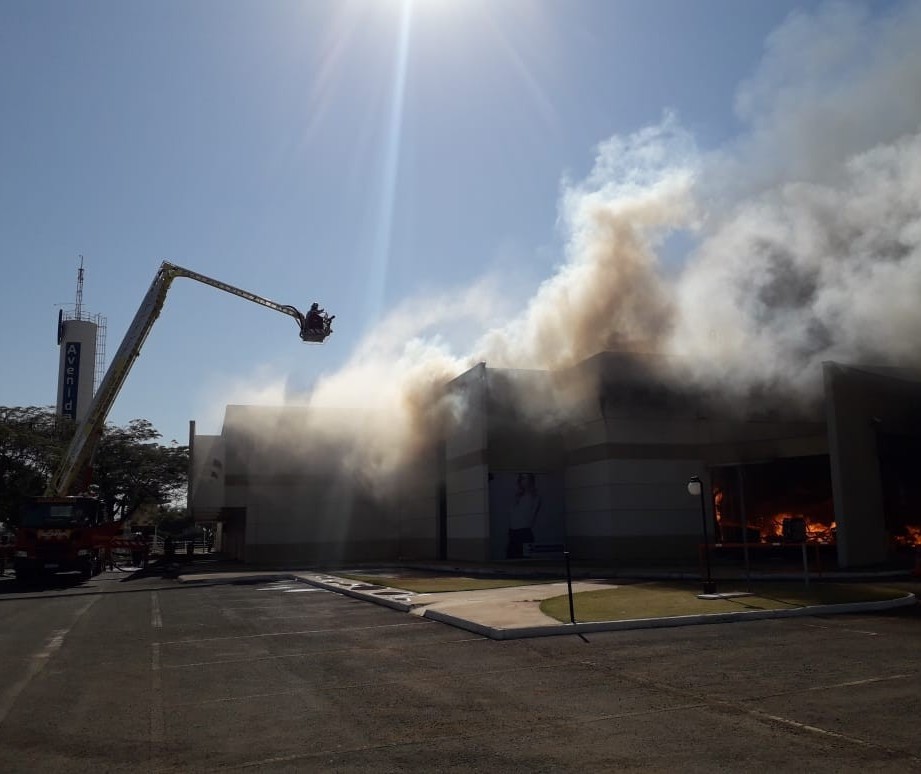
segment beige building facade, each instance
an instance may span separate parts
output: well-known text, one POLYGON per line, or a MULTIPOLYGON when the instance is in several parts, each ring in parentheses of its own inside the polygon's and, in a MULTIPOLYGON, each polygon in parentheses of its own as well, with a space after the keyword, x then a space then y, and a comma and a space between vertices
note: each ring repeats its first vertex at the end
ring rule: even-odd
MULTIPOLYGON (((921 493, 913 481, 912 458, 921 447, 921 382, 911 374, 826 364, 824 400, 809 409, 744 410, 705 395, 675 388, 659 358, 626 353, 602 353, 565 372, 516 371, 477 365, 444 387, 456 405, 463 406, 459 422, 432 431, 432 443, 384 494, 343 462, 350 450, 319 432, 319 420, 301 407, 228 406, 221 435, 194 437, 191 506, 197 520, 219 522, 224 552, 248 562, 335 564, 352 562, 440 559, 481 562, 515 558, 558 557, 565 548, 574 557, 611 566, 698 561, 706 521, 708 541, 729 543, 778 541, 791 522, 802 522, 842 568, 890 562, 912 525, 921 525, 921 493), (686 487, 692 475, 704 481, 706 518, 686 487)), ((361 439, 359 423, 345 435, 361 439)))
MULTIPOLYGON (((215 522, 219 528, 218 550, 248 563, 329 563, 358 562, 403 556, 432 556, 435 551, 435 471, 433 455, 429 459, 432 469, 418 470, 416 478, 384 496, 358 471, 343 462, 350 454, 344 441, 329 438, 321 427, 330 420, 327 411, 319 416, 302 407, 227 406, 221 435, 193 437, 192 448, 191 499, 193 515, 198 522, 215 522)), ((358 426, 346 433, 348 438, 361 438, 358 426)), ((351 421, 346 414, 336 419, 339 428, 351 421)))

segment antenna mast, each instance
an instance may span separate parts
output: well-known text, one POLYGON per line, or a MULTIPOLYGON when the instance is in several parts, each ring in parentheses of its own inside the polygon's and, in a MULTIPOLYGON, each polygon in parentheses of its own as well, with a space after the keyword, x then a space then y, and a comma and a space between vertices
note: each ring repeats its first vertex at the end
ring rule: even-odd
POLYGON ((81 261, 78 270, 78 276, 75 305, 75 320, 82 320, 83 289, 84 275, 84 270, 83 263, 84 259, 83 255, 79 255, 81 261))

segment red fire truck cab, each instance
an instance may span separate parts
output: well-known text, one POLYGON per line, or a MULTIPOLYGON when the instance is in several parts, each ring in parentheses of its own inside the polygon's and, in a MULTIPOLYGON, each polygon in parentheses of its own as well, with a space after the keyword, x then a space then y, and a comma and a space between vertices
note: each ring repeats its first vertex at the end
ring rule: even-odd
POLYGON ((106 551, 120 525, 103 522, 100 504, 96 498, 85 496, 70 497, 41 497, 33 499, 25 505, 16 535, 13 562, 17 579, 29 581, 45 573, 79 571, 85 580, 101 572, 106 551))

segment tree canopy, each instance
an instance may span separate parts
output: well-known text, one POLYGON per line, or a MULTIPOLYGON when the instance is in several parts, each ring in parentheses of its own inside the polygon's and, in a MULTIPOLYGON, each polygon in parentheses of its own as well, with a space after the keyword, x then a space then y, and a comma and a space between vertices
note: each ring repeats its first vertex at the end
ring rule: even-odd
POLYGON ((0 521, 15 523, 15 517, 24 498, 42 494, 46 484, 59 460, 63 450, 73 431, 73 424, 65 419, 56 417, 51 409, 37 407, 0 407, 0 521))
MULTIPOLYGON (((161 435, 148 420, 135 419, 125 427, 106 425, 94 455, 92 481, 109 517, 126 519, 141 506, 175 504, 185 493, 189 460, 189 448, 175 443, 163 445, 158 442, 161 435)), ((23 499, 41 494, 60 460, 75 429, 73 422, 57 416, 51 407, 0 407, 0 521, 15 525, 23 499)))

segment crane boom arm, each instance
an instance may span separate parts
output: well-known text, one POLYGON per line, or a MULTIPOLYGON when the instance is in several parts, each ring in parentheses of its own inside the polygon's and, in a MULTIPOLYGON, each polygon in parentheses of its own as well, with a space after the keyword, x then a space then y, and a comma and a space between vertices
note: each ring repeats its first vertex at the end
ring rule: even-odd
POLYGON ((177 265, 165 262, 161 266, 160 272, 168 272, 170 276, 166 283, 167 289, 172 278, 181 277, 192 279, 215 288, 246 299, 295 318, 302 328, 304 321, 304 316, 293 306, 280 304, 229 284, 177 265))
POLYGON ((129 372, 162 308, 171 283, 177 277, 189 278, 293 317, 299 324, 301 339, 321 343, 331 332, 330 325, 332 318, 324 314, 310 319, 293 306, 280 304, 247 291, 169 262, 163 262, 146 294, 105 374, 84 418, 80 421, 66 452, 46 489, 47 496, 65 496, 70 494, 88 466, 109 412, 127 377, 129 372))

